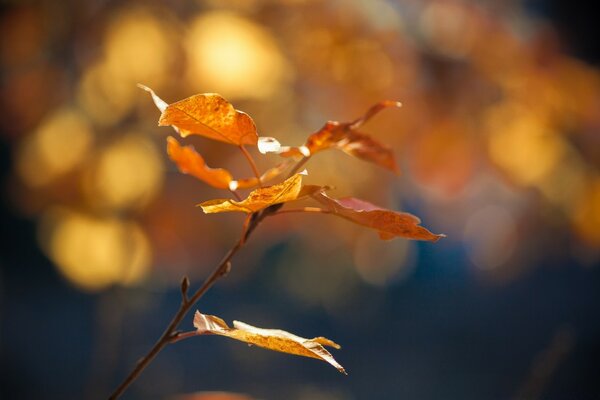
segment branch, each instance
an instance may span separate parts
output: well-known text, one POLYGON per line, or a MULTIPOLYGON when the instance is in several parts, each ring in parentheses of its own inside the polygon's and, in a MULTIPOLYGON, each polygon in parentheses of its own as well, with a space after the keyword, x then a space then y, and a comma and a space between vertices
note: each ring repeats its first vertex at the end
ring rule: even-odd
POLYGON ((187 288, 185 284, 186 278, 182 282, 182 301, 180 307, 163 333, 146 355, 139 360, 134 368, 112 394, 109 399, 113 400, 119 398, 124 392, 138 377, 142 372, 165 346, 192 335, 176 333, 176 329, 188 312, 195 304, 218 280, 226 275, 231 268, 231 260, 236 253, 241 249, 250 235, 265 217, 273 212, 267 209, 251 214, 249 221, 242 234, 242 236, 226 254, 218 265, 191 297, 187 298, 187 288))

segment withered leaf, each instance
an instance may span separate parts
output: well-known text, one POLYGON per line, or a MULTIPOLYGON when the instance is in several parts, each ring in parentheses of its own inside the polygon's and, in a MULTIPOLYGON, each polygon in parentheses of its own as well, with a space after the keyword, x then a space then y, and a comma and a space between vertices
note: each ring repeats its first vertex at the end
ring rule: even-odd
POLYGON ((237 110, 226 100, 218 94, 209 93, 205 94, 198 94, 169 105, 162 113, 159 122, 160 127, 171 125, 177 129, 182 137, 194 134, 235 145, 256 145, 258 138, 256 127, 250 116, 243 112, 237 110))
POLYGON ((233 179, 229 171, 221 168, 214 169, 207 166, 205 161, 201 155, 191 146, 182 147, 177 140, 169 136, 167 139, 167 152, 172 161, 176 164, 182 173, 189 174, 203 181, 216 188, 223 189, 228 189, 233 179))
POLYGON ((209 213, 230 212, 235 211, 249 213, 258 211, 274 204, 283 203, 295 200, 301 197, 310 195, 323 188, 316 186, 307 186, 308 189, 302 190, 302 174, 298 173, 287 179, 282 183, 271 186, 256 189, 250 193, 246 199, 239 201, 228 199, 216 199, 203 202, 200 205, 205 213, 209 213))
POLYGON ((382 101, 371 107, 364 115, 353 121, 349 122, 328 121, 321 129, 310 135, 304 145, 299 147, 295 147, 281 148, 280 155, 287 157, 295 157, 311 155, 326 149, 335 148, 342 150, 348 154, 370 162, 397 173, 398 169, 392 149, 389 147, 380 143, 368 135, 355 130, 361 126, 380 111, 388 107, 400 107, 401 103, 392 101, 382 101))
POLYGON ((194 317, 194 324, 199 334, 209 333, 224 336, 250 344, 272 350, 290 354, 314 358, 328 362, 342 373, 346 374, 344 369, 323 346, 329 346, 340 350, 340 346, 334 342, 324 337, 318 337, 311 339, 303 338, 282 330, 258 328, 239 321, 233 321, 233 328, 230 328, 221 318, 214 316, 201 314, 197 310, 194 317))
POLYGON ((311 196, 327 207, 330 212, 336 215, 349 220, 355 223, 378 231, 381 239, 388 240, 398 237, 417 240, 422 240, 435 242, 446 235, 440 234, 434 234, 420 225, 420 219, 412 214, 384 209, 363 200, 351 197, 340 199, 333 199, 329 197, 322 191, 318 191, 311 196))
POLYGON ((207 165, 203 157, 191 146, 182 147, 176 139, 169 136, 167 139, 167 152, 172 161, 176 164, 181 172, 195 177, 216 188, 233 190, 240 189, 245 189, 255 187, 262 183, 268 182, 278 176, 288 167, 288 163, 283 163, 266 171, 259 179, 255 177, 246 178, 238 180, 234 180, 231 174, 228 170, 220 168, 212 168, 207 165))

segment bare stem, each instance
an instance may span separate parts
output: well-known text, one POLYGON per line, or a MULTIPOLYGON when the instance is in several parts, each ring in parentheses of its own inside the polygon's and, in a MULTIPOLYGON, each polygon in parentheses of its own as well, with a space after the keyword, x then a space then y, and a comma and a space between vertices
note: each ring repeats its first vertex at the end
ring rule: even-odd
POLYGON ((238 193, 234 190, 230 190, 230 191, 234 197, 235 197, 237 201, 241 201, 242 199, 238 193))
POLYGON ((216 281, 226 275, 231 266, 231 260, 236 253, 241 249, 250 235, 265 217, 273 212, 267 209, 256 213, 251 214, 248 224, 243 231, 242 236, 226 254, 218 265, 191 297, 184 296, 182 291, 182 300, 181 305, 169 324, 160 337, 146 355, 139 360, 134 368, 112 394, 109 398, 111 400, 119 398, 124 392, 138 377, 141 373, 164 347, 169 344, 175 342, 191 335, 176 333, 176 329, 188 312, 201 297, 214 285, 216 281))
POLYGON ((256 165, 254 160, 250 154, 243 145, 238 146, 248 161, 255 176, 257 178, 259 187, 262 187, 261 175, 256 165))
POLYGON ((172 344, 178 342, 178 341, 193 337, 199 335, 198 331, 194 330, 195 331, 183 332, 182 332, 172 335, 171 339, 169 343, 172 344))
POLYGON ((305 156, 301 159, 299 161, 292 169, 289 174, 290 177, 300 170, 309 160, 311 156, 309 155, 310 156, 305 156))

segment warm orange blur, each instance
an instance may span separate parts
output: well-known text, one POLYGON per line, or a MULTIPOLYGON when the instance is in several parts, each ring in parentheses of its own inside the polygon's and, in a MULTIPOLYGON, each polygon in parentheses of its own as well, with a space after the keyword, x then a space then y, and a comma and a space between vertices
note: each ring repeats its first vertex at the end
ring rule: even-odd
MULTIPOLYGON (((394 148, 403 174, 399 177, 337 152, 321 153, 307 165, 309 183, 336 186, 336 196, 356 195, 390 209, 411 205, 432 231, 448 233, 449 241, 462 242, 478 273, 493 278, 514 277, 527 268, 528 240, 547 224, 573 233, 578 246, 572 246, 591 266, 600 260, 600 187, 598 137, 600 125, 600 71, 563 53, 553 28, 529 19, 515 4, 493 12, 459 0, 443 0, 394 7, 382 2, 352 2, 342 9, 330 8, 325 1, 289 1, 211 2, 183 16, 165 7, 117 6, 92 21, 89 34, 71 36, 49 23, 51 9, 15 7, 8 23, 1 26, 1 60, 10 77, 2 92, 11 125, 6 130, 14 144, 14 178, 10 188, 13 202, 23 213, 39 219, 39 243, 66 279, 83 290, 98 291, 115 284, 139 284, 143 278, 157 277, 174 285, 183 273, 202 276, 207 272, 197 265, 215 261, 239 232, 243 218, 203 215, 194 205, 210 198, 229 197, 188 176, 179 175, 165 156, 165 139, 173 130, 155 127, 159 113, 136 83, 148 84, 169 103, 199 92, 218 92, 254 118, 261 136, 274 136, 287 145, 299 145, 327 120, 351 121, 380 99, 400 100, 404 108, 382 112, 362 130, 394 148), (41 55, 51 48, 50 33, 70 42, 73 60, 41 55)), ((250 265, 267 245, 294 231, 299 233, 278 279, 298 299, 335 307, 359 282, 381 286, 402 278, 414 267, 414 244, 406 241, 379 242, 375 234, 331 217, 286 215, 266 223, 246 261, 250 265), (337 274, 338 286, 321 290, 318 283, 322 274, 337 274), (331 262, 328 272, 309 267, 316 254, 331 262)), ((184 141, 196 145, 211 166, 228 168, 236 176, 252 176, 237 149, 193 137, 184 141)), ((262 171, 281 160, 253 152, 262 171)))

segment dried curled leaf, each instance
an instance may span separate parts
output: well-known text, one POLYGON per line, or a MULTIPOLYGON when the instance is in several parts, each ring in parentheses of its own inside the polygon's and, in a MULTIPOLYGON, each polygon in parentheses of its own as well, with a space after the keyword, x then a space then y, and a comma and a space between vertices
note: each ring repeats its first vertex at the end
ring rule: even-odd
POLYGON ((255 177, 234 180, 231 174, 228 170, 220 168, 212 168, 207 165, 203 157, 191 146, 182 147, 176 139, 172 137, 167 137, 167 152, 170 158, 178 167, 181 172, 195 177, 216 188, 235 190, 239 188, 243 189, 255 187, 262 183, 268 182, 281 174, 289 165, 288 163, 283 163, 266 171, 259 179, 255 177))
POLYGON ((329 197, 320 190, 311 196, 328 208, 331 213, 356 223, 378 231, 381 239, 387 240, 399 237, 410 239, 436 242, 446 235, 440 234, 434 234, 420 225, 420 219, 412 214, 383 209, 366 201, 352 197, 340 199, 333 199, 329 197))
POLYGON ((160 126, 173 126, 184 137, 194 134, 235 145, 256 145, 258 138, 256 127, 252 119, 247 114, 237 110, 226 100, 218 94, 207 93, 209 94, 198 94, 169 105, 162 112, 159 122, 160 126))
POLYGON ((214 169, 207 166, 205 161, 201 155, 191 146, 181 147, 177 140, 169 136, 167 139, 167 152, 172 161, 176 164, 182 173, 189 174, 199 179, 216 188, 223 189, 228 189, 233 179, 229 171, 221 168, 214 169))
POLYGON ((207 201, 199 204, 205 213, 233 212, 231 211, 250 213, 255 212, 275 204, 288 202, 312 194, 323 189, 317 186, 310 186, 302 187, 302 174, 298 173, 289 178, 282 183, 267 187, 259 188, 251 192, 246 199, 239 201, 228 199, 216 199, 207 201))
POLYGON ((368 135, 357 131, 357 129, 382 110, 388 107, 400 107, 402 103, 391 101, 383 101, 373 105, 362 117, 350 122, 345 122, 329 121, 319 130, 309 136, 305 144, 299 147, 295 147, 281 148, 280 154, 285 157, 295 157, 311 155, 323 150, 331 148, 336 148, 342 150, 348 154, 370 162, 397 173, 398 169, 393 152, 391 148, 380 143, 368 135))
POLYGON ((233 328, 230 328, 221 318, 214 316, 201 314, 197 310, 194 317, 194 324, 199 334, 209 333, 224 336, 250 344, 272 350, 290 354, 314 358, 328 362, 342 373, 346 374, 344 369, 323 346, 325 345, 340 349, 340 346, 334 342, 324 337, 318 337, 311 339, 303 338, 282 330, 258 328, 238 321, 233 321, 233 328))

